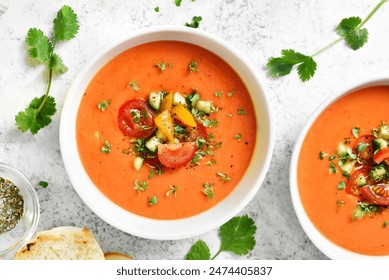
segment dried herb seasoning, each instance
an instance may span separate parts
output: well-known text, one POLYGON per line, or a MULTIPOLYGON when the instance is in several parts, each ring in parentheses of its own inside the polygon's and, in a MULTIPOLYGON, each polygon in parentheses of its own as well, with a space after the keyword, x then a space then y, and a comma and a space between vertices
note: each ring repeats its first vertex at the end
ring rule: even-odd
POLYGON ((24 201, 22 196, 19 192, 19 188, 13 183, 10 180, 0 177, 0 234, 7 232, 15 228, 22 216, 24 211, 24 201))

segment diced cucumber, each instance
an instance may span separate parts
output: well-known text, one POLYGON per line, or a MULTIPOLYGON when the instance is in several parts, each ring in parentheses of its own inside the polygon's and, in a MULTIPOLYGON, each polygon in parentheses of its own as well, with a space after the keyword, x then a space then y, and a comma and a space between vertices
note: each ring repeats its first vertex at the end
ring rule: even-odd
POLYGON ((156 152, 159 144, 161 144, 161 143, 160 139, 156 136, 154 136, 152 137, 146 141, 145 146, 152 152, 156 152))
POLYGON ((370 172, 370 176, 371 180, 375 181, 376 182, 382 181, 386 176, 387 171, 386 170, 383 165, 378 165, 380 166, 375 166, 370 172))
POLYGON ((381 138, 386 139, 384 140, 389 140, 389 126, 383 123, 380 126, 378 133, 378 137, 381 138))
POLYGON ((354 166, 356 162, 355 160, 353 161, 348 161, 345 163, 341 165, 339 163, 339 167, 343 174, 347 176, 348 177, 352 172, 354 166))
POLYGON ((211 113, 213 107, 213 103, 210 101, 199 100, 195 105, 195 109, 196 109, 203 112, 208 115, 211 113))
POLYGON ((388 145, 386 140, 385 140, 381 138, 376 138, 378 139, 373 139, 372 142, 373 146, 375 150, 380 150, 386 148, 387 148, 388 145))
POLYGON ((336 152, 339 157, 343 157, 347 155, 348 155, 348 150, 349 146, 348 148, 345 144, 342 143, 339 143, 338 147, 336 148, 336 152))
POLYGON ((367 183, 366 179, 363 174, 361 174, 354 180, 356 181, 354 181, 357 186, 360 187, 361 187, 367 184, 367 183))
POLYGON ((144 161, 145 160, 141 157, 139 156, 135 158, 133 162, 134 169, 139 172, 141 169, 143 165, 144 161))
POLYGON ((179 92, 175 92, 173 95, 173 105, 181 104, 185 106, 187 105, 186 102, 186 101, 185 97, 180 94, 179 92))
POLYGON ((149 99, 148 101, 151 107, 156 110, 160 110, 161 104, 161 102, 163 98, 163 93, 159 91, 155 91, 157 92, 151 92, 149 95, 149 99))

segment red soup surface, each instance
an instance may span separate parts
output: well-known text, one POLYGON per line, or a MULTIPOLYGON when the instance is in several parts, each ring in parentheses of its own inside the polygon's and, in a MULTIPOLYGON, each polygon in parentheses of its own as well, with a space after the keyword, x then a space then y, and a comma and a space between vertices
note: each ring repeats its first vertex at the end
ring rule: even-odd
POLYGON ((88 87, 81 102, 78 113, 76 129, 79 154, 84 167, 90 178, 101 192, 117 205, 135 214, 156 219, 180 219, 198 214, 216 205, 228 195, 240 181, 250 163, 256 139, 256 120, 253 105, 247 89, 238 75, 229 65, 216 55, 195 45, 174 41, 158 41, 137 46, 122 53, 105 65, 95 76, 88 87), (213 122, 205 129, 209 139, 214 139, 216 148, 195 164, 188 164, 180 168, 161 168, 164 174, 160 175, 145 163, 138 173, 133 166, 135 155, 133 151, 130 137, 124 135, 118 126, 118 113, 121 106, 129 100, 139 97, 147 100, 149 93, 155 91, 178 92, 185 96, 192 92, 195 87, 203 100, 213 101, 216 110, 208 117, 213 122), (204 192, 204 183, 212 184, 214 195, 211 200, 204 192), (134 189, 135 181, 147 183, 147 190, 138 192, 134 189), (97 106, 103 100, 110 103, 105 111, 100 110, 97 106), (106 140, 112 146, 107 154, 101 151, 106 140), (196 60, 198 70, 190 71, 189 64, 196 60), (173 189, 177 190, 169 193, 173 189))
POLYGON ((359 135, 372 134, 371 129, 378 126, 383 122, 389 123, 389 115, 385 104, 389 104, 389 86, 378 86, 358 90, 345 96, 328 107, 315 121, 305 137, 301 150, 298 163, 298 184, 299 192, 305 211, 316 228, 331 241, 344 248, 357 253, 369 255, 389 255, 389 225, 387 228, 385 222, 389 221, 389 210, 384 208, 380 213, 367 215, 361 219, 352 219, 352 214, 356 208, 359 198, 349 194, 343 189, 338 190, 339 182, 347 180, 338 169, 337 174, 329 174, 330 161, 328 156, 321 160, 318 155, 322 151, 330 155, 334 155, 339 142, 343 142, 349 138, 351 147, 356 141, 356 137, 352 133, 352 128, 360 127, 359 135))

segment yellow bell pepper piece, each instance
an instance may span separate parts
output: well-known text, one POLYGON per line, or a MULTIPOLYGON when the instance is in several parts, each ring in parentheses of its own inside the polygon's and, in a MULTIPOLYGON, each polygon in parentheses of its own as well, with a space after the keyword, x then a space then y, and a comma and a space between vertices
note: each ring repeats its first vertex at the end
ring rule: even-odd
POLYGON ((197 125, 194 118, 187 108, 185 108, 182 104, 178 104, 172 108, 171 113, 173 117, 183 123, 184 125, 192 127, 196 127, 197 125))
POLYGON ((159 131, 163 133, 168 139, 170 142, 174 142, 174 129, 172 119, 170 114, 168 110, 164 110, 163 112, 156 117, 155 117, 154 121, 159 131))
POLYGON ((173 92, 170 92, 162 101, 161 107, 161 111, 166 111, 164 110, 170 111, 172 109, 173 99, 173 92))

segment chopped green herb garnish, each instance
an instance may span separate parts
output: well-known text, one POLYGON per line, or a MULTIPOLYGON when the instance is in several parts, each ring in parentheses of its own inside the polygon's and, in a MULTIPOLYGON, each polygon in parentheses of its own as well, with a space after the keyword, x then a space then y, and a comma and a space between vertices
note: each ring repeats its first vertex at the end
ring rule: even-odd
POLYGON ((285 49, 281 51, 281 57, 270 57, 267 64, 268 72, 270 76, 274 78, 287 75, 290 73, 294 66, 297 66, 298 75, 301 81, 305 82, 311 79, 314 75, 316 71, 317 65, 313 58, 341 41, 346 40, 347 44, 354 50, 361 48, 368 40, 368 32, 366 28, 362 28, 375 13, 387 0, 381 0, 375 8, 369 14, 364 21, 358 17, 352 17, 343 19, 339 24, 336 29, 337 32, 340 37, 313 54, 311 55, 306 55, 295 51, 291 49, 285 49))
POLYGON ((140 119, 140 115, 139 111, 131 111, 131 113, 130 113, 133 118, 134 123, 139 123, 140 119))
POLYGON ((211 200, 212 200, 214 196, 213 183, 210 183, 206 182, 206 184, 205 182, 203 186, 204 188, 203 193, 211 200))
POLYGON ((334 163, 332 161, 328 169, 330 174, 334 174, 337 173, 337 170, 334 163))
POLYGON ((337 158, 337 156, 333 155, 329 157, 328 160, 331 161, 337 158))
POLYGON ((53 51, 60 41, 65 41, 73 39, 78 32, 79 28, 77 21, 77 16, 71 8, 65 5, 59 11, 56 18, 54 19, 53 36, 52 42, 41 30, 34 28, 29 29, 26 39, 26 43, 28 48, 28 55, 38 63, 46 64, 48 69, 48 79, 46 92, 43 96, 34 98, 25 110, 18 113, 15 117, 16 126, 23 132, 29 131, 34 135, 41 129, 49 125, 52 121, 52 117, 56 112, 56 103, 54 98, 49 95, 52 81, 53 73, 61 74, 69 70, 64 64, 60 56, 53 51))
POLYGON ((226 116, 231 118, 232 116, 233 118, 233 114, 232 113, 228 113, 227 115, 226 113, 226 116))
POLYGON ((360 143, 357 147, 358 152, 362 153, 366 150, 367 146, 367 144, 365 143, 360 143))
POLYGON ((344 206, 345 204, 346 203, 342 200, 337 200, 336 203, 338 207, 344 206))
POLYGON ((214 137, 213 133, 209 133, 208 136, 209 141, 212 142, 214 141, 214 137))
POLYGON ((189 64, 188 66, 191 73, 192 72, 199 72, 199 69, 197 68, 198 64, 195 60, 192 60, 189 64))
POLYGON ((149 171, 150 175, 149 173, 148 178, 150 181, 154 176, 156 173, 159 177, 160 176, 165 172, 162 170, 162 166, 159 164, 154 168, 156 169, 150 169, 149 171))
POLYGON ((389 224, 389 221, 385 221, 384 223, 383 221, 382 228, 386 228, 389 224))
POLYGON ((345 189, 346 185, 345 181, 342 180, 338 185, 337 188, 339 190, 341 190, 345 189))
POLYGON ((135 91, 138 92, 140 89, 137 82, 134 80, 130 81, 127 85, 127 88, 131 88, 135 91))
POLYGON ((111 148, 112 146, 108 140, 107 141, 106 140, 101 148, 101 152, 104 152, 102 153, 107 154, 111 152, 111 148))
POLYGON ((237 110, 238 114, 239 115, 246 115, 247 113, 243 108, 240 108, 237 110))
POLYGON ((136 191, 140 192, 138 193, 146 191, 148 187, 148 183, 147 181, 143 181, 139 183, 138 180, 135 180, 135 185, 133 189, 136 191))
POLYGON ((106 111, 108 107, 112 102, 111 98, 110 100, 109 98, 108 101, 103 100, 98 103, 97 108, 99 108, 102 112, 106 111))
POLYGON ((350 144, 351 142, 350 138, 346 137, 348 138, 344 138, 344 144, 350 144))
POLYGON ((239 141, 243 140, 242 139, 242 134, 240 133, 236 134, 232 137, 235 139, 239 141))
POLYGON ((38 185, 43 188, 46 188, 48 185, 48 183, 44 181, 39 181, 38 185))
POLYGON ((211 160, 205 163, 206 164, 210 166, 212 166, 217 163, 216 162, 214 159, 211 159, 211 160))
POLYGON ((158 6, 154 8, 155 12, 159 12, 160 10, 160 8, 158 6))
POLYGON ((169 185, 169 190, 166 194, 167 197, 171 195, 172 194, 175 196, 173 197, 177 197, 177 191, 181 188, 178 186, 169 185))
POLYGON ((227 175, 229 174, 220 173, 222 172, 217 172, 216 175, 220 177, 220 181, 226 182, 231 181, 231 178, 227 175))
POLYGON ((214 120, 208 119, 206 119, 202 121, 202 124, 206 127, 215 127, 219 124, 218 123, 217 119, 212 119, 214 120))
POLYGON ((228 95, 226 96, 230 97, 234 95, 235 94, 235 90, 232 90, 226 94, 228 95))
POLYGON ((176 125, 174 127, 174 133, 176 134, 180 134, 185 135, 186 133, 186 128, 184 126, 176 125))
POLYGON ((378 205, 366 203, 364 202, 358 202, 358 206, 357 207, 354 211, 352 215, 352 219, 353 221, 356 219, 362 219, 366 214, 370 216, 371 216, 372 213, 378 213, 379 211, 380 210, 378 205))
POLYGON ((162 73, 166 68, 167 62, 165 61, 157 63, 154 65, 154 66, 160 69, 162 73))
POLYGON ((352 133, 356 139, 357 138, 359 137, 360 128, 359 127, 355 127, 353 128, 352 129, 352 133))
POLYGON ((200 16, 195 16, 192 18, 192 22, 190 23, 186 23, 185 26, 193 28, 198 28, 200 24, 201 20, 202 22, 202 17, 200 16))
POLYGON ((156 195, 153 196, 148 199, 148 204, 151 206, 153 206, 157 204, 158 203, 158 199, 156 195))
POLYGON ((181 4, 182 0, 175 0, 175 4, 178 8, 181 4))
POLYGON ((215 96, 221 98, 222 96, 223 91, 222 93, 222 91, 218 91, 214 93, 215 96))
POLYGON ((320 160, 322 160, 329 154, 323 153, 325 152, 320 151, 319 156, 320 160))

